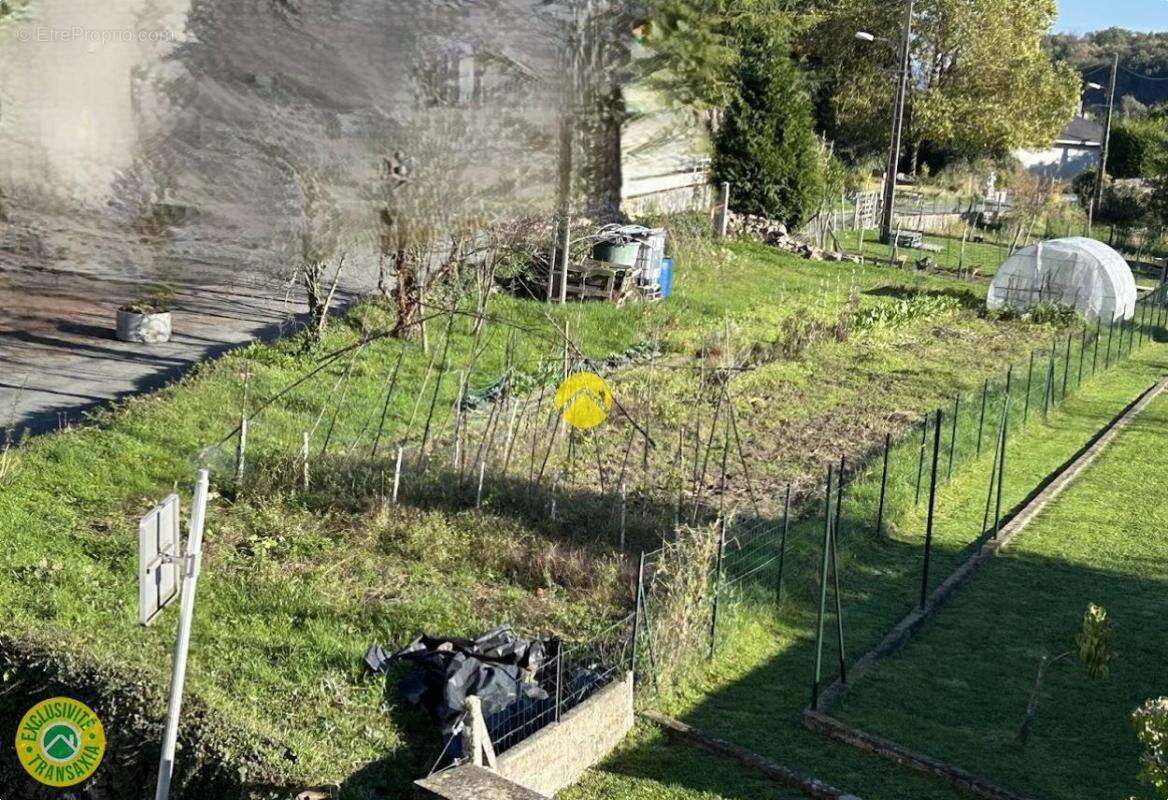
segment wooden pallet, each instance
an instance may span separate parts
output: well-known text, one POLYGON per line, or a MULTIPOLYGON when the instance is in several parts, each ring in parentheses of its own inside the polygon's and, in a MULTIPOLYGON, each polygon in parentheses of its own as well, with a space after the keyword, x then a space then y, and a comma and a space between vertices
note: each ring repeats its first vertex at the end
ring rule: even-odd
MULTIPOLYGON (((577 265, 569 264, 567 270, 567 284, 565 294, 568 299, 582 302, 590 299, 612 302, 621 306, 627 299, 639 297, 641 292, 637 282, 640 272, 637 267, 621 266, 589 259, 577 265)), ((553 297, 559 297, 563 278, 563 270, 558 269, 552 274, 553 290, 553 297)))

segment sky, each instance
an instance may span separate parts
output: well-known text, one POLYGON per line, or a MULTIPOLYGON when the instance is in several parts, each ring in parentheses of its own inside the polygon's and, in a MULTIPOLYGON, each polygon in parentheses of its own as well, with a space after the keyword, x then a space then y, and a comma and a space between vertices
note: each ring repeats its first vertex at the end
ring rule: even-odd
POLYGON ((1059 11, 1059 19, 1056 25, 1057 31, 1081 33, 1112 27, 1121 27, 1141 31, 1168 31, 1168 0, 1057 0, 1059 11))

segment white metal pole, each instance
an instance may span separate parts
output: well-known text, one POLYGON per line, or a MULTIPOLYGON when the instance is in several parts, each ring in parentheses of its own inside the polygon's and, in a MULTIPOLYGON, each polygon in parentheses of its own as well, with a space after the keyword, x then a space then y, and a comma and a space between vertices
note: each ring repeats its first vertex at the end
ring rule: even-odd
POLYGON ((155 800, 169 800, 171 780, 173 775, 176 746, 193 616, 196 586, 201 566, 201 545, 205 520, 209 485, 208 469, 201 469, 198 474, 192 508, 188 540, 183 565, 183 577, 179 626, 173 657, 172 675, 166 725, 161 754, 155 800))

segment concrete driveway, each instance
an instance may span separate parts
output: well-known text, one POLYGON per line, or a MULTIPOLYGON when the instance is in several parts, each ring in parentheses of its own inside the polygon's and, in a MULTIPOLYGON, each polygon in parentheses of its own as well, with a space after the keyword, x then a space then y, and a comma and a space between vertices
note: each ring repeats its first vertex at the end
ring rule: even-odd
MULTIPOLYGON (((236 268, 229 258, 172 260, 143 272, 96 228, 80 235, 76 223, 57 231, 46 220, 15 219, 0 225, 0 427, 12 435, 39 433, 81 420, 86 412, 131 394, 151 390, 182 375, 193 364, 258 338, 271 338, 298 325, 305 307, 282 277, 236 268), (155 346, 118 342, 113 334, 116 308, 155 284, 159 273, 176 293, 173 341, 155 346)), ((372 284, 373 275, 351 272, 338 302, 345 302, 372 284)))

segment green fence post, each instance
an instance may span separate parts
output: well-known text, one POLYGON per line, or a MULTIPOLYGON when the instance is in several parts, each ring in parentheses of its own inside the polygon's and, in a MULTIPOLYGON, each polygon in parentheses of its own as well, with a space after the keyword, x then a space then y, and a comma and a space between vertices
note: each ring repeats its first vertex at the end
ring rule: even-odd
POLYGON ((926 603, 929 578, 934 520, 937 477, 940 442, 940 428, 942 420, 942 411, 938 410, 936 414, 936 429, 934 436, 930 486, 927 515, 925 548, 920 600, 920 607, 924 608, 926 603))
POLYGON ((1141 308, 1140 300, 1137 300, 1136 307, 1137 305, 1139 319, 1138 330, 1138 335, 1137 348, 1142 348, 1144 341, 1144 334, 1146 322, 1146 317, 1147 305, 1145 302, 1141 308))
POLYGON ((828 470, 825 499, 823 549, 820 576, 820 599, 817 619, 816 652, 814 664, 814 672, 810 706, 812 710, 818 709, 819 687, 821 677, 824 624, 824 618, 826 610, 828 569, 829 565, 832 509, 831 504, 833 485, 833 465, 829 465, 828 470))
POLYGON ((993 532, 993 538, 997 538, 999 531, 1006 452, 1006 447, 1008 439, 1009 409, 1012 379, 1012 370, 1008 371, 1000 431, 1000 454, 998 458, 997 481, 997 494, 995 506, 995 520, 993 532))
POLYGON ((1076 385, 1076 390, 1080 389, 1083 379, 1084 363, 1087 344, 1087 329, 1085 326, 1081 332, 1081 337, 1078 370, 1078 375, 1076 385))
POLYGON ((1105 370, 1110 368, 1110 362, 1115 323, 1114 318, 1109 320, 1109 335, 1105 355, 1105 370))
POLYGON ((1093 353, 1091 369, 1091 375, 1094 376, 1097 371, 1097 360, 1101 338, 1101 316, 1097 318, 1097 322, 1093 349, 1093 353))
POLYGON ((780 552, 779 557, 778 574, 776 596, 776 610, 781 607, 782 599, 782 589, 785 555, 789 526, 789 521, 791 494, 791 483, 787 484, 783 514, 783 522, 781 531, 780 552))
MULTIPOLYGON (((847 680, 842 613, 842 601, 840 589, 837 551, 838 533, 839 507, 837 502, 836 517, 837 522, 832 525, 830 538, 831 556, 831 565, 833 580, 833 590, 835 602, 839 669, 841 683, 846 684, 847 680)), ((842 500, 843 472, 839 475, 840 496, 842 500)))
POLYGON ((1047 383, 1044 385, 1042 393, 1042 418, 1045 419, 1050 411, 1050 404, 1055 395, 1055 350, 1058 346, 1057 342, 1051 343, 1050 350, 1050 360, 1047 366, 1047 383))
POLYGON ((1027 386, 1024 407, 1024 424, 1028 423, 1028 414, 1032 392, 1032 376, 1034 361, 1034 351, 1031 349, 1027 377, 1027 386))
POLYGON ((954 396, 954 406, 953 419, 951 429, 951 437, 948 458, 946 480, 951 480, 952 470, 954 461, 958 422, 960 394, 954 396))
POLYGON ((1066 343, 1064 363, 1064 373, 1062 381, 1062 386, 1061 390, 1062 394, 1060 401, 1065 401, 1067 390, 1070 362, 1070 358, 1072 339, 1072 334, 1068 331, 1066 343))
POLYGON ((989 380, 987 378, 983 384, 983 390, 982 394, 976 443, 976 456, 980 458, 980 453, 982 448, 983 428, 988 395, 989 380))
POLYGON ((1146 295, 1143 301, 1143 312, 1141 315, 1140 342, 1140 347, 1142 347, 1146 339, 1150 338, 1149 328, 1150 306, 1149 302, 1150 297, 1146 295))

